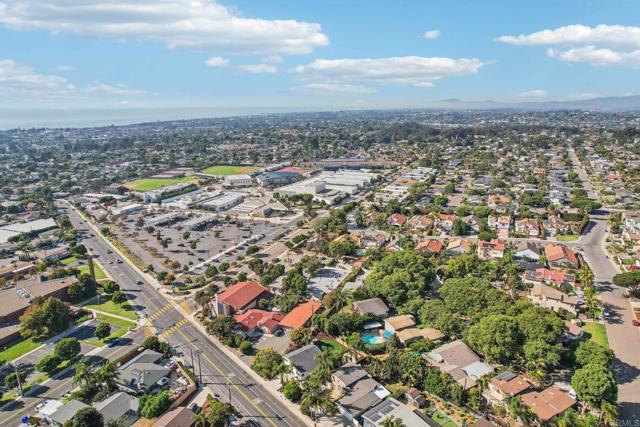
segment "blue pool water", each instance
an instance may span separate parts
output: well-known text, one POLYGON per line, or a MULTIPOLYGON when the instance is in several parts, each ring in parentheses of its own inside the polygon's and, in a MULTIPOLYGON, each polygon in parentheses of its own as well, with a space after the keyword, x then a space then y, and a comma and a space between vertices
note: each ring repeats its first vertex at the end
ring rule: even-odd
POLYGON ((382 336, 373 334, 366 334, 362 336, 362 341, 367 344, 377 344, 385 341, 390 339, 392 337, 393 333, 387 331, 385 332, 384 332, 382 336))

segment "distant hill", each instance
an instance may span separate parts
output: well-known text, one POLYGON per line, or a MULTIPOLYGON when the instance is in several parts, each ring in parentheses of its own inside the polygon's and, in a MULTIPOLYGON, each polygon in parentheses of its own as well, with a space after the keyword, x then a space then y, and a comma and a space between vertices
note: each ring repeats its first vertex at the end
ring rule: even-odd
POLYGON ((615 97, 604 97, 581 100, 557 101, 521 102, 501 102, 489 100, 483 101, 465 101, 457 99, 448 99, 442 100, 437 103, 437 108, 461 110, 469 109, 480 110, 497 110, 501 109, 514 110, 537 111, 576 110, 599 111, 606 111, 610 112, 621 111, 640 111, 640 95, 631 95, 633 96, 615 97))

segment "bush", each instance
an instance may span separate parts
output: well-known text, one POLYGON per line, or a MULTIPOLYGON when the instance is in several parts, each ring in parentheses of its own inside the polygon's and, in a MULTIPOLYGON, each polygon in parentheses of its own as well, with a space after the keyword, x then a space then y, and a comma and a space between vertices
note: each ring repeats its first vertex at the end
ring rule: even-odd
POLYGON ((259 350, 255 357, 252 365, 252 369, 261 376, 266 379, 271 380, 281 373, 283 368, 283 359, 281 355, 273 349, 267 348, 268 349, 259 350))
POLYGON ((283 391, 284 397, 293 402, 297 402, 300 399, 302 392, 301 388, 298 382, 294 381, 290 381, 284 384, 283 391))
POLYGON ((112 302, 117 303, 115 304, 120 304, 124 303, 127 299, 125 294, 121 291, 116 291, 112 294, 111 298, 112 302))
POLYGON ((145 418, 150 419, 158 417, 170 407, 171 403, 169 396, 169 392, 166 390, 154 396, 152 395, 142 395, 139 400, 140 414, 145 418))
POLYGON ((70 337, 71 338, 65 338, 59 341, 55 345, 54 350, 54 354, 62 360, 70 360, 79 354, 81 350, 79 339, 70 337))
POLYGON ((54 371, 58 366, 61 362, 60 358, 54 354, 50 354, 45 356, 36 363, 36 367, 38 371, 46 373, 50 373, 54 371))
POLYGON ((120 290, 120 288, 118 284, 112 281, 108 281, 102 285, 103 291, 108 294, 112 294, 115 292, 120 290))
POLYGON ((251 353, 253 350, 253 346, 251 342, 245 340, 240 343, 239 348, 240 352, 246 355, 251 353))
POLYGON ((170 357, 172 353, 171 345, 166 342, 160 342, 157 336, 152 336, 145 339, 142 346, 146 349, 152 350, 161 353, 166 357, 170 357))

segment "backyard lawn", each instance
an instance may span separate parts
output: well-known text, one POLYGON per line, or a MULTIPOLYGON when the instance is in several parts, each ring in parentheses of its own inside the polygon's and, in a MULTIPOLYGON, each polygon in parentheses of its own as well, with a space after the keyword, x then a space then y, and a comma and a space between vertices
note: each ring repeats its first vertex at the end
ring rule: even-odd
POLYGON ((259 170, 259 167, 249 166, 244 166, 222 165, 208 167, 200 172, 209 175, 218 175, 223 176, 230 175, 245 174, 255 172, 259 170))
POLYGON ((165 178, 155 179, 153 178, 141 179, 124 183, 123 186, 131 190, 136 191, 144 192, 158 189, 162 187, 182 182, 192 181, 194 179, 191 177, 183 177, 179 178, 165 178))
POLYGON ((332 339, 331 340, 321 341, 318 342, 317 345, 323 352, 328 351, 330 351, 336 355, 342 355, 342 354, 346 349, 336 341, 332 339))
POLYGON ((586 333, 590 335, 589 339, 596 342, 601 345, 606 346, 604 347, 609 347, 607 334, 605 326, 603 324, 592 322, 594 323, 585 323, 583 328, 586 333))
POLYGON ((29 338, 30 339, 20 339, 0 348, 0 361, 6 362, 11 361, 39 347, 42 343, 29 338))
POLYGON ((100 305, 98 305, 97 297, 92 299, 86 304, 83 307, 87 309, 92 309, 100 311, 106 313, 117 315, 135 321, 137 320, 137 316, 132 307, 126 301, 121 304, 117 304, 111 301, 109 295, 100 295, 100 305))
POLYGON ((438 409, 430 415, 430 417, 444 427, 458 427, 458 424, 453 421, 450 417, 439 409, 438 409))

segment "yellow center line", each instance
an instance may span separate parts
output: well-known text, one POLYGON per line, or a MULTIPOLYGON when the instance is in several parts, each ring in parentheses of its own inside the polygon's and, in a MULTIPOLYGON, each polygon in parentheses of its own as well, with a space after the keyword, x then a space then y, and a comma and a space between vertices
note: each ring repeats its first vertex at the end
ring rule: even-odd
MULTIPOLYGON (((254 408, 259 411, 271 425, 275 427, 279 427, 274 422, 269 415, 268 415, 241 389, 234 383, 231 380, 228 375, 225 374, 206 354, 207 353, 201 352, 202 355, 220 375, 226 379, 228 383, 232 385, 234 389, 242 395, 254 408)), ((189 338, 181 331, 177 331, 195 350, 197 347, 191 343, 189 338)))

